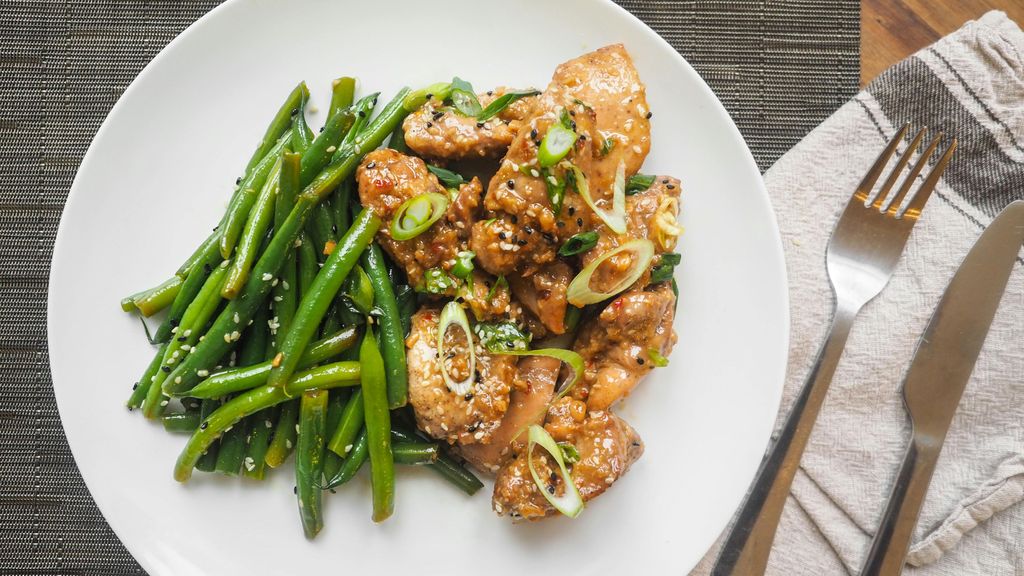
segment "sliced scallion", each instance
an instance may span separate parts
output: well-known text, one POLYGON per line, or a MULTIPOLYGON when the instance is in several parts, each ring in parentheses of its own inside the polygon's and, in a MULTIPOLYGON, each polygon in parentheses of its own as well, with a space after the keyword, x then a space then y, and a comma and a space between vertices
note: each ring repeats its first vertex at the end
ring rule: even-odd
POLYGON ((473 338, 467 315, 461 305, 454 301, 449 301, 443 309, 440 316, 438 332, 437 349, 439 354, 440 370, 447 387, 456 394, 461 396, 470 392, 475 381, 475 358, 473 338), (465 333, 468 361, 468 374, 464 380, 455 382, 449 374, 446 361, 447 357, 445 339, 448 328, 454 325, 465 333))
POLYGON ((654 182, 657 177, 653 175, 635 174, 628 179, 625 191, 626 195, 632 195, 647 190, 654 182))
POLYGON ((562 514, 571 518, 576 518, 582 511, 584 507, 584 502, 567 469, 561 448, 542 426, 534 424, 528 430, 528 441, 527 456, 528 466, 532 477, 540 492, 551 505, 562 514), (541 478, 534 465, 532 456, 534 449, 538 445, 547 451, 557 464, 565 489, 561 496, 554 495, 554 487, 549 485, 546 480, 541 478))
POLYGON ((667 358, 660 353, 658 349, 652 348, 648 348, 647 352, 651 362, 655 367, 667 367, 669 362, 667 358))
POLYGON ((653 267, 650 280, 651 284, 667 281, 673 278, 674 267, 679 264, 681 260, 681 256, 676 253, 666 253, 661 255, 659 263, 653 267))
POLYGON ((469 251, 461 251, 456 254, 455 264, 451 270, 451 274, 457 278, 464 280, 469 280, 475 267, 473 261, 475 257, 475 252, 469 251))
POLYGON ((450 97, 453 105, 458 112, 466 116, 477 117, 482 111, 482 107, 470 83, 455 76, 451 83, 451 92, 450 97))
POLYGON ((625 179, 624 175, 625 167, 624 162, 619 162, 613 187, 612 209, 610 212, 597 206, 591 195, 587 179, 580 169, 574 164, 571 168, 577 190, 594 213, 616 234, 625 234, 627 227, 627 223, 625 211, 625 179))
POLYGON ((429 192, 411 198, 403 203, 395 213, 390 226, 390 232, 393 239, 401 241, 412 239, 421 234, 428 229, 443 216, 448 206, 449 199, 444 194, 429 192))
POLYGON ((541 167, 549 167, 553 166, 563 159, 570 151, 576 142, 578 135, 572 130, 560 124, 553 124, 549 128, 542 141, 538 150, 538 161, 541 167))
POLYGON ((648 268, 654 256, 655 250, 654 244, 649 239, 635 239, 625 243, 601 256, 588 264, 570 283, 567 290, 567 299, 570 304, 579 307, 600 302, 612 297, 625 290, 639 279, 648 268), (590 285, 593 274, 603 263, 624 252, 633 252, 633 258, 627 273, 608 290, 601 292, 594 291, 590 285))
POLYGON ((530 90, 512 91, 504 93, 493 101, 487 106, 477 115, 477 121, 482 122, 488 120, 499 114, 515 101, 521 98, 540 94, 540 91, 532 89, 530 90))
POLYGON ((575 234, 567 240, 559 250, 558 253, 561 256, 571 256, 583 253, 593 248, 598 243, 598 233, 595 231, 588 231, 575 234))

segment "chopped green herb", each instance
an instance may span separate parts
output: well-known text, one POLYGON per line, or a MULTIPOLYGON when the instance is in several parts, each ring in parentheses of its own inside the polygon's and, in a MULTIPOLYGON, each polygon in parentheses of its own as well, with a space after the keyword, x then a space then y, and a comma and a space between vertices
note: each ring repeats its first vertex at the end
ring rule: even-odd
POLYGON ((628 179, 627 185, 625 191, 626 195, 632 195, 646 190, 654 183, 656 176, 652 175, 636 174, 628 179))
POLYGON ((589 111, 591 111, 594 109, 589 105, 587 104, 583 101, 578 98, 573 98, 573 102, 578 105, 589 111))
POLYGON ((577 307, 572 305, 567 305, 563 324, 567 333, 570 333, 576 329, 582 317, 583 309, 577 307))
POLYGON ((521 98, 541 94, 538 90, 530 89, 532 90, 513 91, 507 92, 494 100, 477 115, 477 120, 481 122, 485 121, 499 114, 510 105, 517 100, 521 98))
POLYGON ((662 355, 657 349, 653 348, 648 348, 647 352, 651 362, 655 367, 663 367, 667 366, 669 362, 667 358, 662 355))
POLYGON ((677 253, 666 253, 661 255, 659 263, 652 269, 650 281, 652 284, 667 281, 673 278, 674 267, 681 262, 681 255, 677 253))
POLYGON ((581 457, 578 451, 574 445, 568 442, 559 442, 557 445, 561 451, 566 464, 574 464, 580 461, 581 457))
POLYGON ((558 251, 559 256, 573 256, 587 251, 593 248, 598 243, 598 234, 595 230, 576 234, 569 238, 558 251))
POLYGON ((457 281, 442 269, 436 267, 427 270, 424 274, 424 281, 420 291, 437 295, 446 294, 457 286, 457 281))
POLYGON ((436 166, 428 164, 427 169, 438 178, 439 181, 447 188, 457 188, 467 181, 461 176, 461 175, 449 170, 436 166))
POLYGON ((520 329, 514 322, 507 321, 476 323, 474 330, 482 346, 489 351, 500 353, 515 350, 527 350, 532 338, 531 334, 520 329))
POLYGON ((601 156, 607 156, 614 148, 616 144, 616 140, 609 137, 605 137, 601 145, 600 152, 601 156))
POLYGON ((453 105, 458 112, 465 116, 477 117, 482 111, 481 105, 475 93, 471 84, 457 77, 452 79, 451 88, 451 93, 450 97, 453 105))
POLYGON ((487 300, 493 299, 499 289, 503 288, 508 286, 508 283, 504 275, 500 275, 494 283, 489 291, 487 295, 487 300))
POLYGON ((548 198, 551 204, 553 213, 557 217, 560 213, 564 199, 567 181, 558 179, 547 167, 541 169, 541 175, 546 186, 548 198))

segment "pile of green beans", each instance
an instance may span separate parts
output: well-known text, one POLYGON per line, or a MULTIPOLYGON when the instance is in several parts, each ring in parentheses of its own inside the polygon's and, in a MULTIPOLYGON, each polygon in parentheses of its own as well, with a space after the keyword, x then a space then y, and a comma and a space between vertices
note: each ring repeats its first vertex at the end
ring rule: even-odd
POLYGON ((377 92, 355 100, 355 79, 344 77, 334 80, 327 117, 316 136, 305 121, 310 92, 302 82, 291 91, 276 112, 237 181, 220 223, 168 280, 122 299, 121 309, 147 318, 163 314, 152 341, 158 347, 127 401, 128 408, 160 422, 166 431, 189 436, 173 470, 175 480, 187 482, 195 469, 259 481, 295 454, 295 491, 301 524, 307 538, 313 539, 323 527, 323 494, 351 480, 367 461, 370 465, 372 519, 380 523, 394 512, 396 464, 429 466, 470 495, 479 488, 479 481, 439 445, 400 427, 393 415, 406 404, 408 381, 404 339, 407 302, 400 306, 393 287, 391 267, 374 239, 383 222, 372 210, 359 210, 353 174, 364 156, 400 131, 401 120, 424 103, 428 94, 445 88, 439 84, 414 92, 403 89, 375 115, 377 92), (361 288, 360 312, 344 307, 339 292, 353 283, 361 288))

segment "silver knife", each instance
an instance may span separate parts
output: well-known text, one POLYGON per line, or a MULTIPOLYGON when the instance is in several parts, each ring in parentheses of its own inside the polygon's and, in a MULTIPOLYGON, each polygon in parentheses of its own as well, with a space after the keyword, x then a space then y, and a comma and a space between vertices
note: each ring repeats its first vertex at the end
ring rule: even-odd
POLYGON ((1024 201, 1015 201, 1003 210, 977 240, 953 277, 918 344, 917 350, 903 383, 904 402, 912 423, 912 439, 860 576, 898 576, 901 572, 922 505, 949 427, 983 344, 1024 241, 1024 201))

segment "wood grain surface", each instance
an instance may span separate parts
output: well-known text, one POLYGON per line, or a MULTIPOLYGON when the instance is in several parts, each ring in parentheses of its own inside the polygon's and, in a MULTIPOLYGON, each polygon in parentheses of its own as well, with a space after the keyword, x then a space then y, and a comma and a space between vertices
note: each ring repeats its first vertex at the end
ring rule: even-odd
POLYGON ((863 0, 861 17, 862 23, 862 52, 861 85, 865 84, 891 65, 962 26, 966 21, 976 19, 990 10, 1003 10, 1013 20, 1024 27, 1024 0, 863 0))

